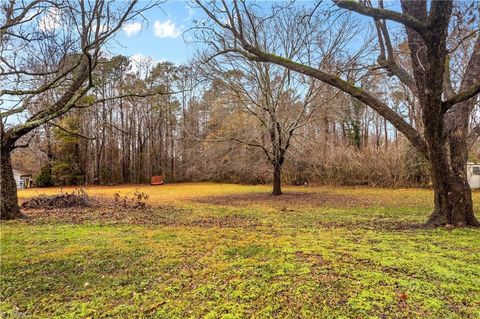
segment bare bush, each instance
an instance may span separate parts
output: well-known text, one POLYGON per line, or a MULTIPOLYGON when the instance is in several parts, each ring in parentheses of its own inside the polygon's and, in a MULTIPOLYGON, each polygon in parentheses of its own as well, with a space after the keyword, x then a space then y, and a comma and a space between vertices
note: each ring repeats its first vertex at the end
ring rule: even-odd
POLYGON ((97 203, 94 199, 89 196, 84 189, 80 188, 74 190, 71 192, 65 192, 61 191, 59 194, 51 195, 45 195, 43 194, 29 199, 22 203, 21 208, 39 209, 51 209, 60 208, 83 207, 90 207, 97 203))
POLYGON ((149 198, 149 195, 144 192, 142 192, 137 189, 136 188, 133 194, 128 193, 122 196, 120 193, 116 192, 114 195, 114 203, 119 204, 124 208, 143 209, 147 207, 146 202, 149 198))

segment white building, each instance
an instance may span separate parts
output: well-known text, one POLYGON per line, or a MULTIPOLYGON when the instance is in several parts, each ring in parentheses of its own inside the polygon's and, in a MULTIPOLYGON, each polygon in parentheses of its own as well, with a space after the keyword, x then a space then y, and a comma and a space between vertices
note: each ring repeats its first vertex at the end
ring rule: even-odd
POLYGON ((16 183, 17 189, 23 189, 31 187, 32 179, 30 174, 13 169, 14 178, 16 183))
POLYGON ((467 163, 467 176, 469 184, 472 190, 473 189, 480 188, 480 163, 467 163))

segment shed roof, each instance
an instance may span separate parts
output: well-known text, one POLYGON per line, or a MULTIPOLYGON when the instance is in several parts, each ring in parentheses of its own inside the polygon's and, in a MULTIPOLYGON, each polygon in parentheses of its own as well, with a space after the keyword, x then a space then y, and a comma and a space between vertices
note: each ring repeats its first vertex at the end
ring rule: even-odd
POLYGON ((13 171, 14 175, 25 176, 31 176, 31 174, 23 171, 18 171, 20 170, 13 169, 13 171))

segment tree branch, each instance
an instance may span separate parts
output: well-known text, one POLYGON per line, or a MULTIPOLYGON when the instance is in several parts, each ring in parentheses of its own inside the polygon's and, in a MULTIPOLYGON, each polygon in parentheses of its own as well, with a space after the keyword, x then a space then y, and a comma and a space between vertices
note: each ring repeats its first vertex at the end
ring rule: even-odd
MULTIPOLYGON (((462 81, 459 93, 449 98, 442 103, 442 109, 445 113, 453 106, 458 103, 468 100, 473 97, 480 93, 480 33, 477 37, 474 48, 467 65, 466 70, 462 78, 462 81)), ((472 102, 472 107, 474 105, 472 102)))
POLYGON ((467 100, 474 97, 478 94, 480 93, 480 83, 478 83, 448 99, 442 103, 442 110, 445 112, 449 110, 452 106, 456 104, 467 100))
POLYGON ((98 138, 96 137, 89 137, 81 134, 77 132, 75 132, 68 130, 61 126, 53 122, 49 122, 49 124, 71 135, 72 135, 88 140, 95 140, 98 138))
MULTIPOLYGON (((367 92, 338 77, 302 64, 284 58, 271 53, 267 53, 244 42, 243 41, 242 45, 248 53, 246 57, 253 60, 267 62, 271 62, 283 66, 292 70, 315 78, 332 86, 337 88, 350 95, 369 106, 390 122, 395 128, 402 132, 417 150, 425 156, 428 157, 427 145, 425 141, 418 132, 399 115, 384 103, 367 92)), ((239 53, 244 52, 241 49, 239 53)))
POLYGON ((419 34, 424 35, 427 30, 427 25, 409 15, 404 13, 400 13, 392 10, 375 8, 371 7, 367 7, 359 2, 352 0, 334 0, 334 2, 338 7, 359 13, 360 14, 378 19, 385 19, 395 21, 418 32, 419 34))

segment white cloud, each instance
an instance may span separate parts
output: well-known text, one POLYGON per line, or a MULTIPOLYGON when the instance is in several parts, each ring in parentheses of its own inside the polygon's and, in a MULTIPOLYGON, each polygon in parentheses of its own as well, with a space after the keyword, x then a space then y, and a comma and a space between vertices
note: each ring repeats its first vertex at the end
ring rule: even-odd
POLYGON ((188 4, 186 4, 185 7, 188 13, 188 16, 182 21, 187 21, 191 20, 195 12, 195 10, 188 4))
POLYGON ((54 7, 53 8, 49 8, 45 15, 40 19, 39 24, 39 29, 42 31, 53 31, 60 27, 61 25, 61 11, 54 7))
POLYGON ((130 23, 126 23, 122 28, 124 32, 125 32, 127 37, 131 37, 136 35, 141 31, 142 27, 141 23, 137 22, 134 22, 130 23))
POLYGON ((160 22, 159 20, 156 20, 154 24, 154 33, 156 37, 163 38, 176 38, 180 36, 181 32, 170 19, 164 22, 160 22))
POLYGON ((153 56, 149 56, 139 53, 138 53, 131 56, 130 55, 131 67, 131 72, 134 73, 141 75, 139 76, 144 76, 145 74, 149 70, 158 63, 166 61, 167 60, 163 59, 158 60, 152 57, 153 56))
MULTIPOLYGON (((69 28, 67 22, 62 15, 65 14, 61 10, 55 7, 52 7, 45 11, 45 12, 41 17, 38 22, 38 26, 41 31, 46 32, 50 32, 55 31, 61 28, 65 31, 69 28)), ((108 24, 101 24, 99 28, 99 33, 105 33, 111 30, 108 24)), ((92 22, 90 33, 95 33, 97 26, 96 22, 92 22)))
POLYGON ((131 56, 130 57, 131 62, 136 65, 147 63, 154 60, 153 59, 153 58, 140 53, 138 53, 131 56))

